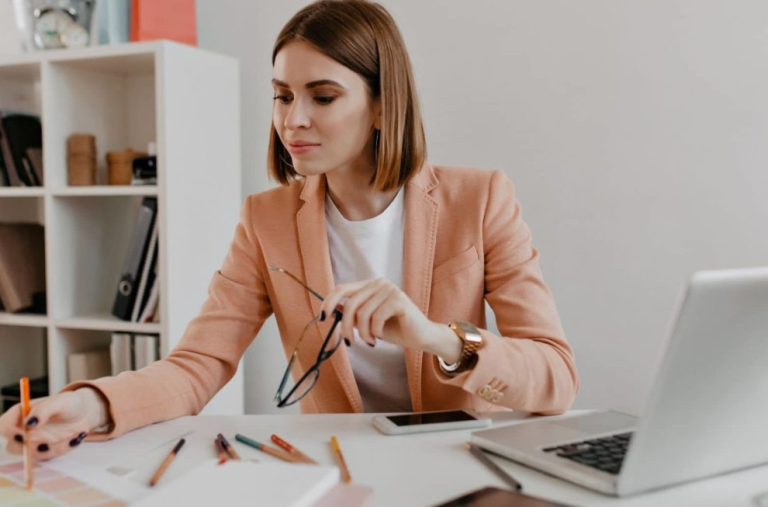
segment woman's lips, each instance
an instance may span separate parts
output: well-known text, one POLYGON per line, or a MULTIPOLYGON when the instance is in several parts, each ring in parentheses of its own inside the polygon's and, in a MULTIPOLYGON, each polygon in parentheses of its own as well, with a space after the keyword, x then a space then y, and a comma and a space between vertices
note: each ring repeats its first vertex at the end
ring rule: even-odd
POLYGON ((289 143, 287 146, 288 151, 293 155, 302 154, 311 151, 311 150, 320 146, 319 144, 293 144, 289 143))

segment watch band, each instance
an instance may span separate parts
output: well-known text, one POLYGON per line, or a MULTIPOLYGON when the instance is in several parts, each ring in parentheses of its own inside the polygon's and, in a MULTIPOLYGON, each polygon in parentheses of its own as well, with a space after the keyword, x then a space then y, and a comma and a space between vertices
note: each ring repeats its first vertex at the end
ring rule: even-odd
POLYGON ((483 346, 483 339, 479 331, 474 325, 464 322, 456 321, 448 324, 457 335, 462 342, 462 350, 459 358, 457 362, 453 364, 446 363, 442 358, 438 357, 438 362, 441 369, 445 374, 452 376, 472 368, 477 360, 477 351, 483 346))

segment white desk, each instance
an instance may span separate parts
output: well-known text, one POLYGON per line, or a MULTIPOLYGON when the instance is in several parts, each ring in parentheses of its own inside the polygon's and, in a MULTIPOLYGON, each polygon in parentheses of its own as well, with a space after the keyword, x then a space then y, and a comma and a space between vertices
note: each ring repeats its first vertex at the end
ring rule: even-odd
MULTIPOLYGON (((331 434, 337 435, 354 482, 373 487, 375 507, 430 507, 485 485, 506 486, 464 448, 463 443, 468 441, 470 430, 465 430, 398 436, 383 436, 371 426, 369 414, 357 415, 281 415, 218 417, 185 417, 164 424, 164 428, 172 431, 194 428, 194 433, 186 436, 187 443, 166 474, 158 487, 169 483, 194 467, 203 460, 215 457, 213 441, 217 433, 223 433, 244 459, 253 458, 266 462, 276 459, 233 440, 236 432, 266 443, 274 432, 322 464, 335 465, 328 443, 331 434)), ((525 493, 577 506, 671 506, 754 507, 753 498, 760 493, 768 492, 768 465, 625 499, 611 498, 579 487, 501 458, 492 457, 498 464, 523 484, 525 493)), ((82 448, 62 459, 103 460, 105 455, 119 456, 126 451, 120 439, 100 444, 83 444, 82 448)), ((130 480, 146 482, 171 448, 170 444, 134 460, 139 465, 130 480)), ((515 424, 522 416, 512 413, 494 415, 495 424, 515 424)))

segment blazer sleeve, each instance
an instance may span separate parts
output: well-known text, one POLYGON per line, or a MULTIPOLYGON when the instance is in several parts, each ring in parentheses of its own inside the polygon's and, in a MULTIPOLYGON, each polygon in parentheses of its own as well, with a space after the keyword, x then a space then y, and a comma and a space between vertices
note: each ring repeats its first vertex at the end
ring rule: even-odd
POLYGON ((537 249, 532 246, 530 229, 521 217, 521 208, 516 198, 513 184, 501 171, 494 171, 490 179, 487 204, 483 222, 485 296, 495 315, 501 337, 487 330, 480 330, 485 343, 478 353, 478 361, 473 369, 452 377, 445 375, 434 358, 433 363, 434 372, 441 382, 461 388, 499 406, 540 414, 557 414, 568 410, 574 401, 578 389, 579 381, 572 350, 565 337, 552 294, 543 279, 537 249))
POLYGON ((93 387, 108 399, 112 423, 107 433, 89 435, 89 440, 103 440, 113 438, 137 428, 186 415, 198 414, 216 393, 234 376, 240 359, 272 311, 263 275, 263 257, 253 228, 252 197, 248 197, 242 209, 240 221, 222 266, 213 276, 208 289, 208 296, 198 316, 189 323, 179 343, 167 357, 135 372, 124 372, 114 377, 107 377, 92 381, 74 382, 61 391, 69 391, 84 387, 93 387))

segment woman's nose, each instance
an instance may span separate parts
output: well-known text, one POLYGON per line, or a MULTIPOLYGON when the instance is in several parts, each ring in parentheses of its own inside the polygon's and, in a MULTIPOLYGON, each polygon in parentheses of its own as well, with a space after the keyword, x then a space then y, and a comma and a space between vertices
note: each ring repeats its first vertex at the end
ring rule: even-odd
POLYGON ((285 118, 284 123, 286 128, 294 130, 300 128, 309 128, 311 123, 307 108, 302 104, 300 100, 294 100, 291 104, 288 112, 285 118))

